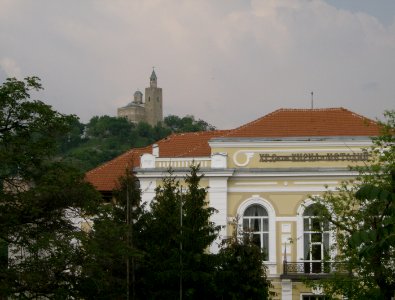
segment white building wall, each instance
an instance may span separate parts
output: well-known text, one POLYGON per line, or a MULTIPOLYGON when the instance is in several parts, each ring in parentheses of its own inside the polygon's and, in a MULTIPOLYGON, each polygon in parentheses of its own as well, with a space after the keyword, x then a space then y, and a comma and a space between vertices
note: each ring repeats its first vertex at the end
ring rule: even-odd
POLYGON ((210 248, 210 253, 218 253, 220 246, 221 242, 227 235, 227 190, 228 182, 227 184, 228 177, 213 177, 209 179, 209 206, 214 208, 219 211, 211 216, 211 221, 215 223, 217 226, 221 226, 218 237, 213 243, 210 248))

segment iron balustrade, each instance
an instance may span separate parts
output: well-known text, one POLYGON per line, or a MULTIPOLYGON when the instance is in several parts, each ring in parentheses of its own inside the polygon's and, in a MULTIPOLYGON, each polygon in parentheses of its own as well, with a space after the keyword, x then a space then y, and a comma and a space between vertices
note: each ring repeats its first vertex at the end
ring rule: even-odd
POLYGON ((291 262, 283 261, 283 275, 287 276, 288 275, 304 275, 302 276, 311 275, 322 275, 334 273, 351 273, 346 263, 339 262, 325 261, 311 261, 295 262, 291 262))

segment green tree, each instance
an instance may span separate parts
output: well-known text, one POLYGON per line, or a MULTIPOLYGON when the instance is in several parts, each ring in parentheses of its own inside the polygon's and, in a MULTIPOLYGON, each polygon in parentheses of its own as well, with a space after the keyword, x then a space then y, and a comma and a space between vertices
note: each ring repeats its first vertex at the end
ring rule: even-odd
POLYGON ((387 121, 381 124, 383 131, 382 135, 373 139, 373 147, 369 150, 371 157, 370 163, 365 166, 357 168, 359 175, 355 181, 344 182, 337 192, 327 192, 321 197, 315 199, 322 209, 318 209, 324 221, 329 221, 336 233, 338 254, 336 260, 345 264, 340 270, 327 280, 317 283, 322 286, 329 295, 343 295, 351 299, 391 299, 395 292, 395 157, 395 111, 385 113, 387 121))
POLYGON ((157 188, 155 197, 151 205, 151 210, 147 216, 147 226, 142 238, 146 243, 143 247, 146 255, 143 270, 143 277, 147 278, 144 289, 146 293, 142 298, 159 299, 176 299, 182 294, 184 299, 207 299, 211 297, 215 287, 214 283, 215 257, 207 252, 207 248, 215 240, 218 228, 208 220, 215 211, 208 206, 206 198, 207 190, 199 186, 201 178, 196 167, 191 167, 191 174, 185 178, 186 187, 184 189, 172 174, 163 180, 163 184, 157 188))
POLYGON ((149 123, 141 122, 135 124, 122 117, 105 116, 93 116, 86 125, 80 123, 77 118, 69 118, 71 130, 66 136, 62 137, 61 142, 60 156, 73 165, 85 171, 91 169, 104 162, 108 161, 126 151, 132 148, 144 147, 164 138, 174 132, 192 132, 199 131, 214 130, 215 127, 202 120, 197 120, 192 116, 186 116, 181 118, 177 116, 171 115, 165 118, 164 122, 159 123, 153 127, 149 123))
POLYGON ((28 77, 23 82, 11 77, 0 88, 0 240, 7 245, 8 259, 2 259, 2 263, 8 266, 0 272, 0 297, 10 296, 29 299, 39 296, 43 298, 65 298, 73 295, 78 276, 81 254, 81 250, 77 245, 82 235, 77 221, 81 221, 83 215, 94 211, 99 195, 91 186, 84 181, 84 174, 54 158, 59 150, 59 140, 69 133, 71 121, 76 117, 61 114, 51 109, 51 107, 38 100, 30 100, 30 91, 42 89, 38 77, 28 77))
POLYGON ((85 126, 86 125, 82 124, 76 116, 70 116, 69 121, 69 129, 68 133, 60 138, 60 151, 61 155, 85 142, 84 134, 85 126))
POLYGON ((140 202, 141 194, 138 184, 138 180, 130 171, 126 171, 124 176, 119 181, 119 186, 113 193, 113 198, 110 202, 104 203, 99 207, 99 212, 94 218, 94 224, 87 238, 83 242, 83 247, 85 251, 85 259, 82 270, 79 288, 81 298, 94 299, 136 299, 136 291, 139 285, 135 283, 141 280, 141 278, 136 278, 135 273, 141 254, 138 249, 139 233, 142 221, 141 216, 144 209, 140 202))
POLYGON ((85 171, 91 169, 104 162, 108 161, 133 147, 143 147, 153 143, 169 135, 171 132, 169 128, 165 127, 160 123, 154 127, 144 122, 136 124, 130 122, 125 118, 105 116, 94 116, 86 126, 78 122, 78 120, 72 120, 72 133, 65 137, 62 141, 62 146, 60 155, 68 162, 85 171))
POLYGON ((190 115, 181 118, 175 115, 169 115, 164 118, 164 124, 171 129, 172 132, 187 132, 208 131, 215 130, 214 126, 200 119, 199 120, 195 120, 194 116, 190 115))
POLYGON ((271 286, 270 282, 266 276, 267 267, 264 264, 266 254, 252 241, 249 234, 239 234, 237 220, 233 224, 234 228, 233 235, 230 239, 224 240, 218 256, 218 267, 216 277, 217 299, 267 299, 274 294, 269 290, 271 286))

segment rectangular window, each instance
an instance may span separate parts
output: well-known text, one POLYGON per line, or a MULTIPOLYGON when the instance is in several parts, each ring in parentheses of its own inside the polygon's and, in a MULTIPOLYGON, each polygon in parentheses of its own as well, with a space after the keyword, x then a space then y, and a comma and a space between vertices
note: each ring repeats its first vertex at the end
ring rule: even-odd
POLYGON ((302 295, 302 300, 324 300, 326 299, 325 295, 302 295))

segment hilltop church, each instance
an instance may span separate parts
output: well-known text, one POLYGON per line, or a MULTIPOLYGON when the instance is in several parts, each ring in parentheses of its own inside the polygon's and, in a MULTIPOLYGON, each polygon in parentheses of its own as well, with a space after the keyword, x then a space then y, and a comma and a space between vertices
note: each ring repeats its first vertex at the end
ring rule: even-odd
MULTIPOLYGON (((326 109, 280 109, 235 129, 174 134, 144 148, 132 149, 116 158, 88 172, 85 177, 103 194, 110 194, 125 169, 134 166, 133 170, 139 179, 143 191, 142 200, 149 203, 155 195, 155 189, 161 182, 170 167, 174 170, 173 174, 181 180, 188 173, 190 164, 199 164, 201 172, 205 175, 201 182, 202 186, 209 186, 207 197, 210 206, 218 211, 211 220, 222 227, 219 238, 210 248, 213 253, 217 252, 220 241, 232 235, 233 227, 229 223, 237 217, 240 227, 252 233, 255 241, 267 254, 268 276, 277 295, 274 299, 295 300, 321 299, 325 296, 303 284, 305 280, 329 275, 332 268, 324 268, 325 257, 333 255, 331 246, 336 244, 335 235, 328 230, 316 231, 311 225, 318 220, 312 209, 311 195, 320 195, 328 189, 334 190, 345 180, 355 178, 357 173, 349 169, 350 165, 362 165, 370 158, 365 150, 372 145, 370 137, 379 135, 380 128, 377 123, 344 108, 330 108, 326 109)), ((150 101, 155 100, 152 93, 148 93, 150 101)))
POLYGON ((143 103, 143 94, 137 90, 134 94, 134 100, 125 106, 118 109, 117 113, 118 117, 123 117, 127 118, 130 122, 137 123, 143 121, 153 126, 154 126, 158 123, 163 121, 162 89, 157 87, 157 77, 155 72, 153 69, 150 79, 150 86, 145 89, 145 100, 143 103))

